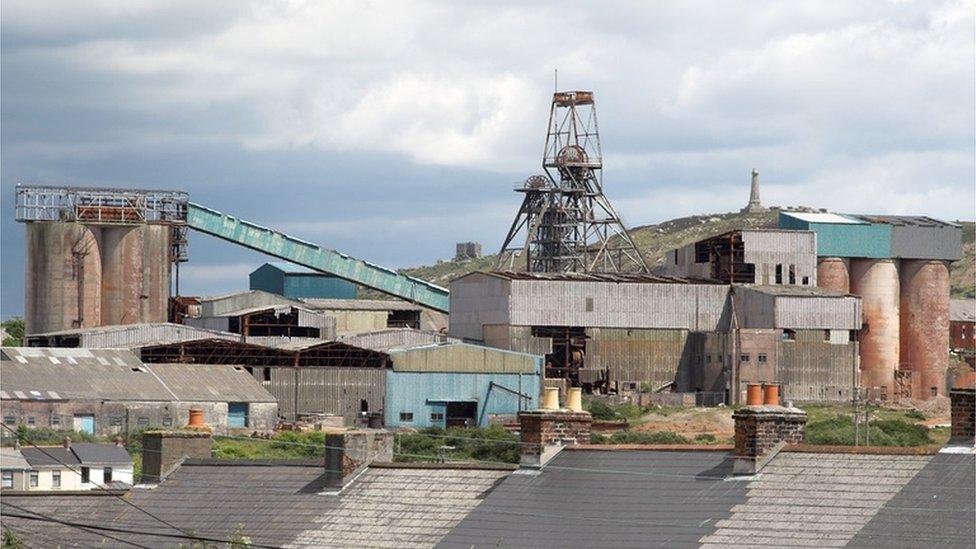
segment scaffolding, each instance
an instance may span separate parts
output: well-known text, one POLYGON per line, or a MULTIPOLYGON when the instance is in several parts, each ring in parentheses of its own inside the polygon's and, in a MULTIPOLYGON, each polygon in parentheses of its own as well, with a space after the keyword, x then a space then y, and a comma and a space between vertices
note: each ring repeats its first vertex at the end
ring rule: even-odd
POLYGON ((181 191, 44 186, 31 186, 17 185, 16 192, 15 217, 18 222, 78 222, 95 224, 126 225, 153 223, 186 224, 187 216, 188 194, 181 191))

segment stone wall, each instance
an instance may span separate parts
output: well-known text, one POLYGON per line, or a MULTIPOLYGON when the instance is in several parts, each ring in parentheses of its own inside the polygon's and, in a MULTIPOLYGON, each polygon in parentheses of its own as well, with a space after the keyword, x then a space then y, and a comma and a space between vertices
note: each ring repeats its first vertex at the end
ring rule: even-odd
POLYGON ((142 482, 159 482, 175 467, 185 458, 193 458, 204 459, 212 457, 212 448, 213 440, 210 433, 197 431, 151 431, 142 434, 143 450, 142 482))

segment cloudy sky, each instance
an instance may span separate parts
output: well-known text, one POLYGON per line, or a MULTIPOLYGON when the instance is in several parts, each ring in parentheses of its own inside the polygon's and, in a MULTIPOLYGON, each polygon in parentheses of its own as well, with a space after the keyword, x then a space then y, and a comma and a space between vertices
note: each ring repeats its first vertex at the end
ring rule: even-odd
MULTIPOLYGON (((511 3, 155 1, 56 2, 6 0, 0 13, 2 241, 2 315, 23 312, 24 229, 13 221, 13 187, 16 182, 185 189, 198 202, 394 268, 423 264, 453 255, 454 241, 478 240, 489 250, 498 246, 519 202, 511 184, 539 171, 554 68, 559 68, 559 87, 595 90, 605 155, 605 190, 631 226, 689 214, 734 211, 747 201, 750 168, 760 169, 766 204, 809 205, 853 212, 925 214, 954 220, 975 218, 974 2, 734 2, 511 3)), ((185 293, 207 293, 246 287, 246 274, 264 258, 201 235, 191 235, 191 263, 182 270, 185 293)))

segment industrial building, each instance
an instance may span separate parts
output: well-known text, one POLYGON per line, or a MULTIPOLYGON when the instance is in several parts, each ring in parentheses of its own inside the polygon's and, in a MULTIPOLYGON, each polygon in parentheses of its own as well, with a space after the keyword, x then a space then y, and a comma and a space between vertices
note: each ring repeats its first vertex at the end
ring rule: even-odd
POLYGON ((172 323, 139 323, 141 324, 107 326, 75 329, 26 335, 25 340, 26 347, 107 348, 139 349, 144 346, 198 339, 222 339, 230 341, 242 341, 243 335, 172 323))
POLYGON ((155 427, 187 425, 190 408, 202 408, 206 422, 216 433, 241 432, 271 432, 277 424, 277 405, 275 399, 241 367, 176 364, 145 364, 130 350, 114 349, 39 348, 4 348, 0 352, 0 375, 4 381, 0 394, 0 409, 5 425, 85 431, 100 436, 108 436, 155 427))
POLYGON ((514 421, 518 412, 536 407, 541 390, 542 368, 542 356, 506 351, 461 343, 430 345, 406 349, 396 349, 389 352, 393 368, 387 373, 386 426, 415 427, 487 426, 490 422, 514 421))
POLYGON ((859 334, 861 385, 873 399, 911 398, 924 399, 946 395, 949 335, 949 263, 961 257, 961 226, 927 217, 780 212, 779 228, 815 232, 817 236, 818 286, 833 290, 858 295, 863 301, 864 325, 859 334))
POLYGON ((784 398, 807 401, 848 401, 857 382, 857 340, 850 335, 861 327, 861 304, 856 297, 816 287, 733 285, 717 284, 667 276, 611 274, 476 272, 455 279, 451 285, 451 335, 499 348, 545 355, 545 377, 566 379, 593 391, 628 392, 643 390, 700 393, 700 403, 739 402, 746 382, 782 382, 784 398))
POLYGON ((686 277, 694 277, 729 283, 773 285, 817 286, 816 235, 811 231, 755 229, 732 231, 696 242, 668 253, 663 270, 665 274, 686 277))
POLYGON ((249 276, 249 289, 268 292, 295 299, 300 298, 325 298, 354 299, 357 295, 357 287, 354 283, 317 271, 286 262, 268 262, 251 272, 249 276))

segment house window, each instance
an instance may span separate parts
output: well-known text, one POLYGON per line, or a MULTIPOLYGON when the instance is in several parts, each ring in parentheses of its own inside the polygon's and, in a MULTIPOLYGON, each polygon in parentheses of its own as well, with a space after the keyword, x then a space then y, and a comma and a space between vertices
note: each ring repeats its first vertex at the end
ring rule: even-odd
POLYGON ((263 381, 270 382, 271 380, 271 368, 264 368, 263 371, 263 381))
POLYGON ((2 488, 13 488, 13 475, 12 471, 2 471, 2 488))
POLYGON ((36 471, 30 471, 29 476, 29 486, 32 488, 38 487, 38 472, 36 471))
POLYGON ((138 417, 137 422, 139 426, 148 426, 149 424, 149 418, 145 416, 142 416, 138 417))
POLYGON ((249 405, 245 402, 230 402, 228 405, 228 416, 227 425, 231 428, 243 428, 248 427, 249 423, 248 419, 249 405))
POLYGON ((52 473, 52 488, 61 488, 61 470, 53 470, 52 473))
POLYGON ((934 386, 930 388, 930 393, 932 397, 934 397, 938 396, 938 388, 934 386))
POLYGON ((410 412, 400 412, 399 417, 400 421, 407 422, 412 422, 413 420, 413 414, 410 412))
POLYGON ((439 422, 444 420, 444 414, 440 412, 431 412, 430 417, 431 421, 435 421, 439 422))
POLYGON ((4 424, 11 425, 15 424, 16 420, 15 416, 11 416, 7 415, 9 416, 4 416, 3 420, 4 424))
POLYGON ((50 420, 51 425, 54 427, 60 426, 61 422, 61 419, 59 415, 56 415, 52 414, 50 420))
POLYGON ((767 363, 768 358, 766 353, 759 353, 758 356, 758 362, 761 363, 767 363))
POLYGON ((90 481, 90 468, 88 467, 81 467, 81 482, 84 483, 89 483, 90 481))
POLYGON ((113 471, 112 467, 104 467, 103 472, 103 484, 109 483, 113 481, 113 471))
POLYGON ((751 357, 750 358, 750 354, 746 353, 742 353, 741 355, 740 353, 740 362, 749 362, 751 357))

